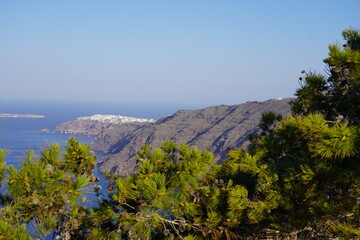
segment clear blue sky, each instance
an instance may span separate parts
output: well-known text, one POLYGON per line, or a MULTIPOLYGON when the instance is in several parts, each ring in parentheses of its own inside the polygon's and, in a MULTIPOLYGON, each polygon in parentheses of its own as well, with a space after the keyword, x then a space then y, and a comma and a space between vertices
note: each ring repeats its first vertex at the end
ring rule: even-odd
POLYGON ((292 97, 297 87, 301 69, 323 71, 325 66, 322 61, 327 56, 329 43, 342 43, 341 31, 349 27, 360 28, 360 0, 337 1, 327 0, 280 1, 220 0, 146 0, 141 1, 109 0, 30 0, 1 0, 0 5, 0 61, 1 101, 12 99, 86 101, 133 103, 158 103, 208 105, 235 104, 253 100, 264 100, 280 97, 292 97))

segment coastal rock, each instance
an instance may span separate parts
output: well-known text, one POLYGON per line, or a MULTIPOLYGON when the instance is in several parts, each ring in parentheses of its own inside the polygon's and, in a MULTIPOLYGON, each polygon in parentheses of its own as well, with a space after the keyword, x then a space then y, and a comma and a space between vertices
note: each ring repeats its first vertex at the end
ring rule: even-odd
POLYGON ((274 99, 262 102, 255 101, 237 105, 222 105, 210 107, 198 110, 180 110, 170 116, 162 118, 154 123, 141 127, 124 129, 123 126, 115 126, 111 129, 107 129, 97 136, 94 145, 94 149, 106 151, 107 155, 98 163, 101 171, 108 169, 121 175, 125 175, 129 174, 133 171, 136 164, 135 157, 137 153, 144 144, 148 144, 152 147, 159 147, 161 143, 169 139, 174 141, 179 144, 183 143, 198 147, 200 149, 208 149, 214 153, 217 161, 224 160, 229 149, 244 147, 248 146, 248 134, 259 131, 258 126, 261 120, 261 114, 268 111, 272 111, 279 114, 286 115, 290 113, 289 97, 285 99, 274 99))
MULTIPOLYGON (((106 131, 113 131, 113 129, 119 129, 119 125, 125 131, 131 131, 138 128, 154 122, 156 120, 130 117, 115 115, 101 115, 100 114, 87 117, 80 117, 73 121, 66 122, 62 123, 55 128, 54 132, 61 132, 73 134, 84 134, 89 135, 96 136, 106 131)), ((102 143, 97 145, 101 148, 102 143)), ((114 130, 117 132, 119 130, 114 130)), ((108 144, 112 143, 110 141, 108 144)))

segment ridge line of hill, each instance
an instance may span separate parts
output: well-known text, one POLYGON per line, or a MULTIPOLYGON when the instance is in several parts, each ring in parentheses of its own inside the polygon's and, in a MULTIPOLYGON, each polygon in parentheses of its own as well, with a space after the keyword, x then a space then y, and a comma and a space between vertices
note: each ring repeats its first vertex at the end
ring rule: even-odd
POLYGON ((265 101, 253 101, 235 105, 223 105, 213 106, 197 110, 180 110, 169 116, 161 118, 156 121, 127 122, 123 123, 102 123, 98 121, 85 120, 82 118, 72 121, 60 124, 54 131, 61 132, 80 133, 94 135, 96 136, 93 146, 93 150, 103 151, 106 155, 99 162, 99 166, 101 171, 108 169, 112 172, 116 172, 122 175, 126 175, 132 172, 136 166, 135 156, 144 144, 148 144, 152 147, 159 147, 161 143, 167 140, 172 140, 180 144, 184 143, 202 149, 206 149, 214 153, 216 161, 221 161, 225 159, 229 149, 244 147, 248 145, 248 135, 259 130, 258 126, 261 120, 261 116, 263 112, 271 111, 287 116, 290 112, 290 107, 289 103, 293 98, 285 98, 283 99, 273 99, 265 101))

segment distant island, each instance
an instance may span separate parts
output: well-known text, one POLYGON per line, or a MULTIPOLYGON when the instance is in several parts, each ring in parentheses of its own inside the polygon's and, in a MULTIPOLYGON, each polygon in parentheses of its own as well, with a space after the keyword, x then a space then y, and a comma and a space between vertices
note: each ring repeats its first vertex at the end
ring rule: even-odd
POLYGON ((42 115, 28 114, 14 114, 4 113, 0 113, 0 118, 42 118, 46 117, 42 115))

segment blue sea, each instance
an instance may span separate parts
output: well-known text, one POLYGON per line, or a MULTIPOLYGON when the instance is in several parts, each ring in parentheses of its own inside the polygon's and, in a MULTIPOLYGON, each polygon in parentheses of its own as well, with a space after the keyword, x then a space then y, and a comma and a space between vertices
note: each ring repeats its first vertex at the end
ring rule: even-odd
MULTIPOLYGON (((7 151, 6 161, 7 165, 12 165, 15 167, 20 167, 25 155, 28 150, 34 150, 39 157, 41 153, 40 149, 48 146, 53 143, 58 143, 64 148, 68 139, 71 135, 53 132, 53 129, 59 124, 66 121, 70 121, 82 116, 90 116, 96 114, 108 114, 153 119, 158 119, 172 114, 181 109, 193 109, 200 108, 200 106, 169 105, 133 104, 109 103, 73 102, 46 101, 10 101, 0 100, 0 113, 21 114, 31 114, 44 115, 44 118, 0 118, 0 148, 7 151), (49 132, 39 131, 47 128, 49 132)), ((107 184, 102 173, 99 173, 96 168, 94 174, 101 179, 97 184, 103 187, 102 193, 105 198, 107 184)), ((85 194, 89 200, 84 204, 91 206, 96 206, 97 199, 93 193, 90 191, 85 194)), ((94 137, 82 135, 73 136, 82 143, 92 144, 94 137)), ((28 231, 31 235, 36 236, 31 224, 27 224, 28 231)), ((100 152, 95 152, 99 160, 104 155, 100 152)), ((45 239, 52 239, 50 236, 45 239)))
MULTIPOLYGON (((33 114, 44 115, 44 118, 0 118, 0 148, 7 150, 6 162, 15 166, 15 167, 20 165, 25 153, 29 150, 34 150, 38 155, 40 149, 49 145, 55 142, 64 147, 70 135, 58 133, 52 131, 56 126, 62 122, 73 120, 81 116, 90 116, 96 114, 106 114, 155 119, 170 115, 181 109, 193 109, 197 106, 172 105, 160 104, 156 105, 146 104, 105 103, 86 102, 46 101, 16 101, 12 100, 10 101, 0 100, 0 113, 23 114, 33 114), (49 132, 41 132, 40 129, 49 129, 49 132)), ((81 143, 91 144, 95 138, 78 134, 76 137, 81 143)), ((99 159, 102 153, 97 153, 99 159)))
MULTIPOLYGON (((0 148, 7 151, 6 161, 7 165, 12 165, 15 167, 20 167, 28 150, 34 150, 36 155, 40 156, 41 149, 53 143, 58 143, 64 148, 68 139, 71 135, 53 132, 53 129, 59 124, 66 121, 74 120, 81 116, 90 116, 96 114, 107 114, 156 119, 172 114, 178 110, 178 106, 160 105, 156 105, 105 103, 66 102, 52 101, 10 101, 0 100, 0 113, 21 114, 31 114, 44 115, 44 118, 0 118, 0 148), (39 131, 47 128, 49 132, 39 131)), ((100 192, 105 198, 107 184, 102 173, 99 173, 96 168, 94 174, 101 179, 98 183, 104 189, 100 192)), ((88 191, 85 195, 89 199, 85 204, 89 206, 96 206, 97 199, 92 191, 88 191)), ((82 143, 92 144, 94 137, 82 135, 73 136, 82 143)), ((28 231, 31 235, 36 236, 35 231, 32 227, 32 224, 27 224, 28 231)), ((95 152, 99 160, 104 155, 100 152, 95 152)), ((45 239, 51 239, 50 236, 45 239)))
MULTIPOLYGON (((24 159, 27 151, 33 150, 38 157, 41 153, 41 149, 46 147, 54 143, 58 143, 64 148, 69 137, 73 136, 68 134, 54 132, 53 129, 59 124, 66 121, 70 121, 82 116, 90 116, 96 114, 103 114, 118 115, 152 119, 156 119, 173 114, 181 107, 174 105, 127 104, 115 103, 68 102, 50 101, 8 101, 0 100, 0 113, 21 114, 33 114, 46 116, 43 118, 0 118, 0 149, 5 149, 7 153, 5 160, 7 165, 12 165, 15 167, 20 167, 24 159), (47 128, 49 132, 39 131, 47 128)), ((82 135, 75 135, 74 137, 82 143, 91 145, 95 137, 82 135)), ((96 168, 94 174, 102 180, 98 183, 104 187, 106 183, 103 174, 99 173, 96 168)), ((102 159, 103 153, 99 152, 95 152, 98 159, 102 159)), ((190 108, 186 106, 182 108, 190 108)))

